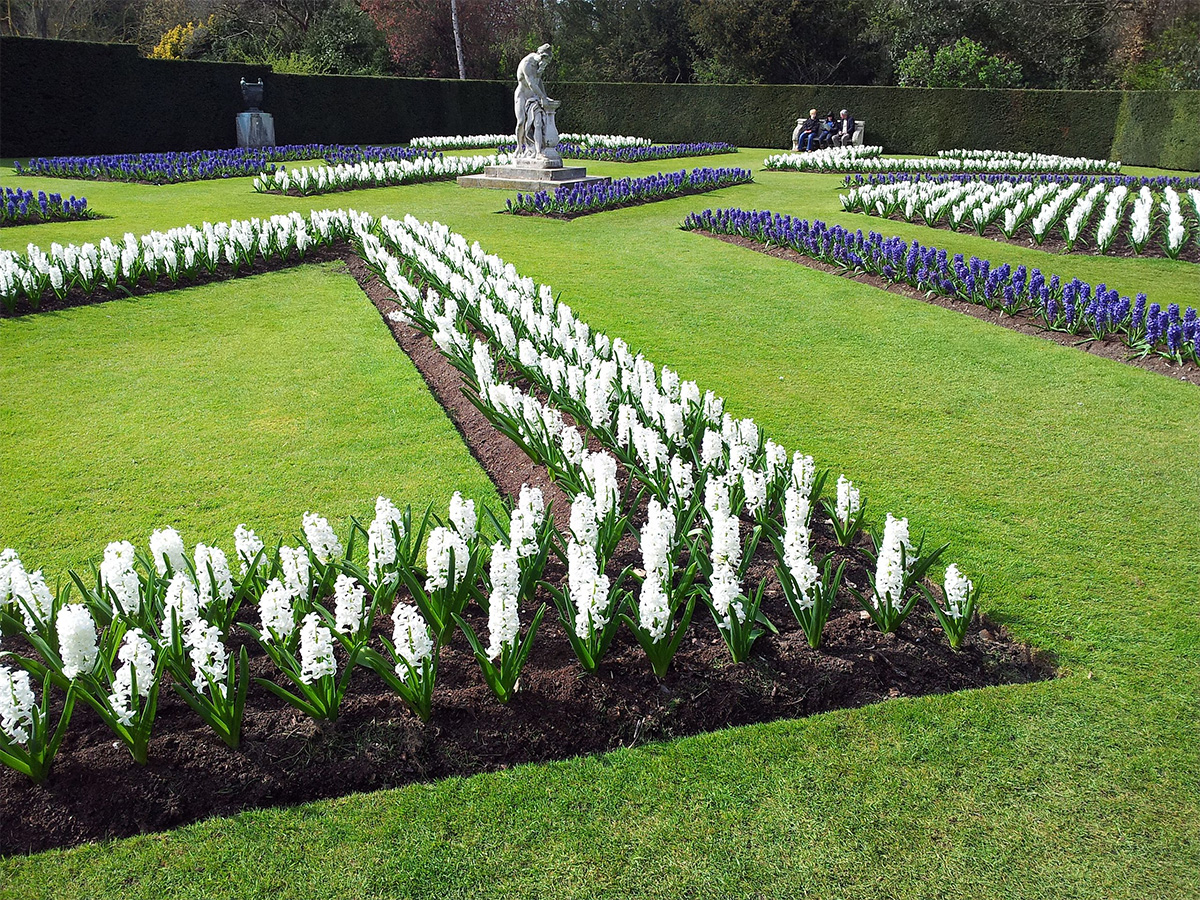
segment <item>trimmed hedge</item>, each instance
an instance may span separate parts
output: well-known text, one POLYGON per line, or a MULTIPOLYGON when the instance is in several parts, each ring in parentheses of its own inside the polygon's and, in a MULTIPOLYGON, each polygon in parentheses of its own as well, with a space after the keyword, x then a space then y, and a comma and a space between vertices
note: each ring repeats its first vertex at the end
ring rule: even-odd
POLYGON ((135 46, 1 37, 0 50, 0 156, 74 155, 226 148, 236 145, 235 116, 244 109, 239 80, 265 80, 263 108, 274 115, 278 143, 400 143, 419 135, 510 131, 514 126, 510 86, 499 82, 345 76, 307 76, 275 74, 262 66, 143 59, 135 46))
MULTIPOLYGON (((279 143, 399 143, 418 135, 504 133, 513 129, 512 88, 509 82, 274 74, 259 66, 140 59, 134 46, 3 37, 0 46, 0 156, 142 152, 230 147, 235 144, 234 117, 244 108, 238 81, 265 78, 264 108, 274 115, 279 143)), ((947 148, 1026 150, 1120 160, 1129 164, 1200 171, 1200 91, 1158 92, 916 89, 899 87, 559 83, 549 89, 562 103, 560 130, 642 135, 660 141, 725 141, 749 147, 786 147, 796 120, 814 106, 823 113, 845 107, 867 122, 867 142, 882 144, 889 153, 927 154, 947 148)))

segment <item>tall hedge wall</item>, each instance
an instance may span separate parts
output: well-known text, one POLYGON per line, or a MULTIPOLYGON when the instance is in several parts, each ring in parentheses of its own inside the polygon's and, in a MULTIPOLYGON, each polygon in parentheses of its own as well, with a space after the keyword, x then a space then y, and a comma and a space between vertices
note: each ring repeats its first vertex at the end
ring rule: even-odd
MULTIPOLYGON (((238 80, 265 77, 264 108, 274 114, 278 142, 403 142, 416 135, 506 132, 513 128, 512 85, 506 82, 274 74, 254 66, 141 59, 133 46, 0 38, 0 156, 126 152, 228 147, 235 142, 234 116, 243 109, 238 80)), ((929 153, 945 148, 1014 149, 1120 159, 1130 164, 1200 171, 1200 92, 983 91, 851 86, 614 84, 559 83, 549 90, 564 102, 559 120, 561 130, 635 134, 659 140, 726 140, 744 146, 785 148, 796 119, 814 106, 823 113, 845 107, 867 122, 867 140, 895 153, 929 153)))
POLYGON ((418 135, 508 131, 512 127, 511 88, 498 82, 335 76, 277 75, 260 66, 142 59, 134 46, 0 37, 0 156, 119 153, 230 147, 236 143, 235 115, 246 108, 240 93, 240 79, 265 79, 264 108, 275 116, 276 138, 280 143, 343 142, 397 143, 418 135))

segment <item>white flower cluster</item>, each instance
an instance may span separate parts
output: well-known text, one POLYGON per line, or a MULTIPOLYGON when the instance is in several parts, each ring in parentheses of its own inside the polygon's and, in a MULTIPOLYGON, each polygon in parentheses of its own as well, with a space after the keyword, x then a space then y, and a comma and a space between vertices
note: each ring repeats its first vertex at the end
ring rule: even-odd
POLYGON ((29 741, 34 723, 33 715, 36 704, 36 700, 32 691, 29 673, 23 670, 12 670, 4 666, 0 666, 0 730, 10 741, 23 745, 29 741))
POLYGON ((333 649, 333 639, 330 630, 323 624, 319 613, 311 612, 305 616, 301 627, 299 647, 301 666, 300 678, 304 683, 311 685, 323 678, 336 676, 337 669, 333 649))
POLYGON ((118 660, 122 663, 114 674, 111 693, 108 697, 108 704, 120 723, 129 727, 138 711, 138 700, 147 698, 156 680, 155 655, 153 646, 139 628, 128 631, 118 652, 118 660))
POLYGON ((27 630, 32 631, 46 625, 51 615, 54 600, 40 569, 30 574, 26 571, 16 551, 11 549, 0 552, 0 610, 9 610, 22 619, 27 630))
POLYGON ((946 604, 944 608, 947 615, 956 620, 962 619, 966 612, 966 608, 969 595, 974 586, 966 576, 962 575, 955 564, 951 564, 946 570, 944 584, 944 591, 946 604))
POLYGON ((491 586, 488 610, 489 645, 487 651, 489 658, 495 660, 507 648, 513 647, 519 635, 519 606, 520 568, 517 553, 499 540, 493 545, 489 571, 491 586))
MULTIPOLYGON (((610 484, 608 464, 595 461, 579 431, 565 424, 561 413, 498 377, 492 351, 516 366, 623 461, 627 461, 658 498, 660 509, 688 503, 699 473, 706 478, 704 511, 709 525, 713 571, 710 587, 713 603, 727 626, 745 616, 738 571, 742 562, 739 514, 771 516, 776 503, 783 508, 790 562, 798 583, 810 591, 817 573, 809 552, 807 526, 816 471, 812 458, 796 451, 789 466, 787 449, 764 438, 752 419, 735 419, 724 411, 724 401, 665 367, 660 371, 620 340, 595 331, 554 298, 552 290, 519 275, 513 267, 440 224, 425 224, 410 216, 401 221, 382 217, 376 234, 360 234, 363 255, 397 294, 406 318, 433 336, 441 350, 476 375, 481 401, 558 468, 591 487, 610 484), (407 271, 442 287, 445 297, 430 290, 423 296, 406 277, 407 271), (467 340, 463 327, 478 329, 489 343, 467 340)), ((568 551, 568 595, 576 611, 575 632, 583 639, 605 624, 609 584, 595 552, 599 519, 597 497, 585 489, 572 502, 568 551)), ((859 490, 843 475, 838 481, 835 514, 844 526, 862 507, 859 490)), ((646 622, 663 622, 662 605, 651 586, 646 605, 646 622)), ((597 496, 614 496, 605 486, 597 496)))
POLYGON ((838 519, 842 526, 846 527, 852 517, 858 513, 861 508, 860 491, 843 475, 839 475, 836 487, 836 500, 835 511, 838 519))
POLYGON ((783 540, 783 562, 798 590, 797 603, 801 608, 810 608, 814 603, 813 589, 819 580, 819 572, 812 559, 810 544, 811 534, 808 525, 810 510, 810 498, 799 487, 788 487, 785 496, 785 528, 783 540))
POLYGON ((369 576, 373 584, 392 584, 398 577, 394 571, 387 571, 397 564, 398 540, 402 541, 406 536, 403 516, 390 499, 380 496, 376 499, 375 516, 368 528, 368 564, 369 576))
POLYGON ((514 140, 514 134, 481 134, 477 135, 430 136, 415 137, 410 140, 410 147, 435 150, 473 149, 487 147, 496 147, 514 140))
POLYGON ((664 507, 653 497, 648 503, 647 520, 640 534, 640 544, 645 576, 639 596, 639 622, 642 628, 649 632, 655 642, 661 641, 667 636, 672 616, 669 599, 669 593, 674 575, 675 535, 677 528, 676 518, 671 507, 664 507))
POLYGON ((461 175, 479 174, 486 166, 507 165, 512 159, 506 154, 483 156, 449 156, 425 157, 409 160, 366 161, 329 166, 311 166, 289 169, 281 167, 271 173, 263 173, 254 179, 253 186, 256 191, 266 193, 284 193, 295 192, 303 196, 353 189, 392 186, 454 178, 461 175))
POLYGON ((367 609, 365 588, 351 577, 343 573, 336 578, 334 589, 335 611, 335 627, 339 633, 353 635, 361 631, 365 623, 367 609))
POLYGON ((839 166, 828 164, 804 164, 804 160, 828 151, 820 151, 804 154, 784 154, 770 157, 763 163, 766 168, 782 168, 812 171, 851 171, 863 173, 897 172, 918 173, 988 173, 1011 174, 1119 174, 1122 163, 1115 161, 1013 151, 979 150, 938 151, 937 157, 881 157, 877 152, 869 158, 853 158, 839 166))
POLYGON ((0 305, 12 306, 23 297, 37 303, 48 290, 60 296, 75 287, 89 294, 102 287, 111 290, 134 285, 145 276, 155 279, 166 276, 171 282, 190 280, 203 273, 214 273, 222 263, 249 265, 257 259, 288 258, 293 251, 303 254, 308 248, 348 237, 354 223, 367 227, 363 215, 350 210, 327 210, 311 213, 307 219, 297 212, 260 219, 256 218, 172 229, 164 233, 154 231, 139 238, 128 232, 119 244, 106 237, 98 244, 68 245, 52 244, 49 254, 30 243, 25 254, 0 249, 0 305))
POLYGON ((880 146, 850 146, 846 147, 831 147, 803 153, 792 152, 772 155, 764 159, 763 168, 769 170, 781 170, 811 172, 839 172, 859 168, 865 161, 881 156, 884 149, 880 146))
POLYGON ((871 600, 877 609, 890 608, 897 611, 903 604, 903 591, 907 568, 912 562, 911 554, 912 548, 909 538, 909 531, 907 519, 896 519, 889 513, 886 517, 883 535, 878 552, 875 581, 875 592, 871 600), (906 564, 902 564, 902 548, 906 558, 906 564))
POLYGON ((426 558, 426 567, 427 575, 425 589, 430 592, 443 589, 456 590, 461 582, 468 563, 470 552, 467 544, 457 530, 439 526, 430 531, 427 543, 426 558), (453 581, 450 574, 451 554, 454 560, 453 581))
POLYGON ((643 147, 652 145, 652 141, 648 138, 620 135, 616 135, 581 133, 560 133, 559 137, 560 141, 575 144, 584 147, 593 147, 615 149, 631 147, 643 147))
POLYGON ((89 675, 93 673, 98 659, 97 633, 95 623, 88 608, 82 604, 67 604, 57 614, 55 625, 60 657, 63 664, 62 673, 67 679, 73 679, 81 675, 89 675))
POLYGON ((314 513, 306 512, 303 518, 303 528, 306 539, 317 561, 323 565, 327 565, 336 558, 342 556, 344 551, 341 543, 327 519, 314 513))
MULTIPOLYGON (((398 603, 392 612, 393 628, 392 640, 397 656, 419 672, 424 661, 432 657, 434 645, 427 623, 416 608, 407 604, 398 603)), ((402 679, 408 679, 409 673, 404 665, 396 665, 395 672, 402 679)))
POLYGON ((509 542, 518 560, 523 560, 536 554, 538 549, 537 532, 545 520, 545 509, 542 491, 526 484, 522 486, 517 505, 514 509, 510 521, 509 542))
POLYGON ((1125 185, 1096 184, 1085 190, 1080 182, 1057 183, 917 182, 858 186, 840 198, 845 210, 887 217, 898 215, 906 220, 956 228, 972 228, 982 234, 992 224, 1010 239, 1023 229, 1040 243, 1058 226, 1059 234, 1071 250, 1086 234, 1093 234, 1089 245, 1105 253, 1120 234, 1125 234, 1137 252, 1141 252, 1154 233, 1160 233, 1166 254, 1176 256, 1192 234, 1200 241, 1200 210, 1186 208, 1177 190, 1169 186, 1153 189, 1143 185, 1131 205, 1126 203, 1130 191, 1125 185), (1164 214, 1160 231, 1157 227, 1152 214, 1159 207, 1164 214))
POLYGON ((103 560, 99 568, 100 582, 110 591, 116 610, 128 617, 136 617, 141 609, 142 602, 140 580, 134 567, 136 560, 136 551, 134 545, 127 541, 110 542, 105 550, 103 560))

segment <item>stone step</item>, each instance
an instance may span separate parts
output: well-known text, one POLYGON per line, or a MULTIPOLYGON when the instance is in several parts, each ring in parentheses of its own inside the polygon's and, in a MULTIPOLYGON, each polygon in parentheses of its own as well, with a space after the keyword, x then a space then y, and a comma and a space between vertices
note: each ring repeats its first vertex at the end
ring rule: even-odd
POLYGON ((512 190, 528 193, 545 190, 551 193, 559 187, 608 182, 611 178, 602 176, 586 176, 566 181, 512 177, 500 177, 484 175, 466 175, 457 177, 457 183, 462 187, 502 190, 512 190))
POLYGON ((586 177, 586 167, 567 167, 545 168, 533 166, 509 165, 503 166, 488 166, 484 168, 484 175, 491 177, 537 181, 566 182, 575 181, 586 177))

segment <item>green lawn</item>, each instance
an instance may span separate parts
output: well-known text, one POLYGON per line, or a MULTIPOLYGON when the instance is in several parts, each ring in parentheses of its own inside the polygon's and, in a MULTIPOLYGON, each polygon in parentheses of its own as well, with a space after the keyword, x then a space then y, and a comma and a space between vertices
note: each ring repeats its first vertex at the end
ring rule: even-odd
MULTIPOLYGON (((1200 297, 1200 268, 1184 262, 1058 256, 975 237, 840 213, 836 176, 757 172, 758 184, 564 222, 494 215, 506 195, 437 184, 296 199, 252 195, 247 180, 158 188, 66 183, 113 220, 0 231, 0 246, 15 247, 287 210, 343 206, 440 220, 552 286, 588 320, 725 395, 734 414, 751 414, 777 439, 856 479, 877 516, 892 510, 945 541, 963 570, 986 579, 985 610, 1019 636, 1057 654, 1064 676, 1052 682, 903 701, 578 760, 205 822, 169 833, 0 863, 0 896, 585 897, 891 897, 1168 898, 1200 896, 1200 471, 1200 393, 1192 386, 675 228, 687 211, 725 205, 763 208, 878 230, 1149 294, 1151 301, 1193 303, 1200 297)), ((78 323, 121 309, 124 338, 144 327, 146 347, 169 300, 157 297, 0 324, 4 394, 60 390, 61 375, 31 346, 72 328, 57 352, 64 355, 90 332, 78 323)), ((206 314, 238 325, 266 278, 212 288, 206 314)), ((588 164, 589 171, 619 176, 699 165, 759 165, 765 150, 728 157, 634 165, 588 164)), ((50 416, 26 401, 18 423, 2 418, 7 505, 9 444, 34 442, 50 416)), ((351 325, 386 338, 376 314, 347 286, 327 341, 351 325)), ((282 510, 278 528, 294 527, 299 508, 255 478, 242 502, 282 510)), ((60 528, 22 529, 4 540, 40 542, 60 528)), ((410 372, 402 356, 382 339, 374 355, 410 372)), ((128 469, 85 465, 95 483, 128 469)), ((273 375, 293 386, 311 381, 289 367, 273 375)), ((269 277, 338 279, 320 269, 269 277)), ((321 454, 297 452, 298 464, 322 465, 321 454)), ((392 392, 373 393, 362 401, 375 410, 392 392)), ((348 492, 351 507, 376 489, 348 492)))
POLYGON ((453 490, 495 503, 495 491, 407 357, 398 351, 384 322, 340 263, 298 268, 261 276, 0 322, 0 466, 6 487, 0 494, 0 547, 15 547, 28 567, 44 566, 49 583, 100 554, 109 540, 129 539, 144 547, 153 528, 174 525, 189 542, 218 542, 232 554, 232 530, 244 521, 266 539, 298 535, 303 512, 320 511, 346 536, 350 515, 370 520, 377 494, 421 507, 431 500, 443 507, 453 490))

